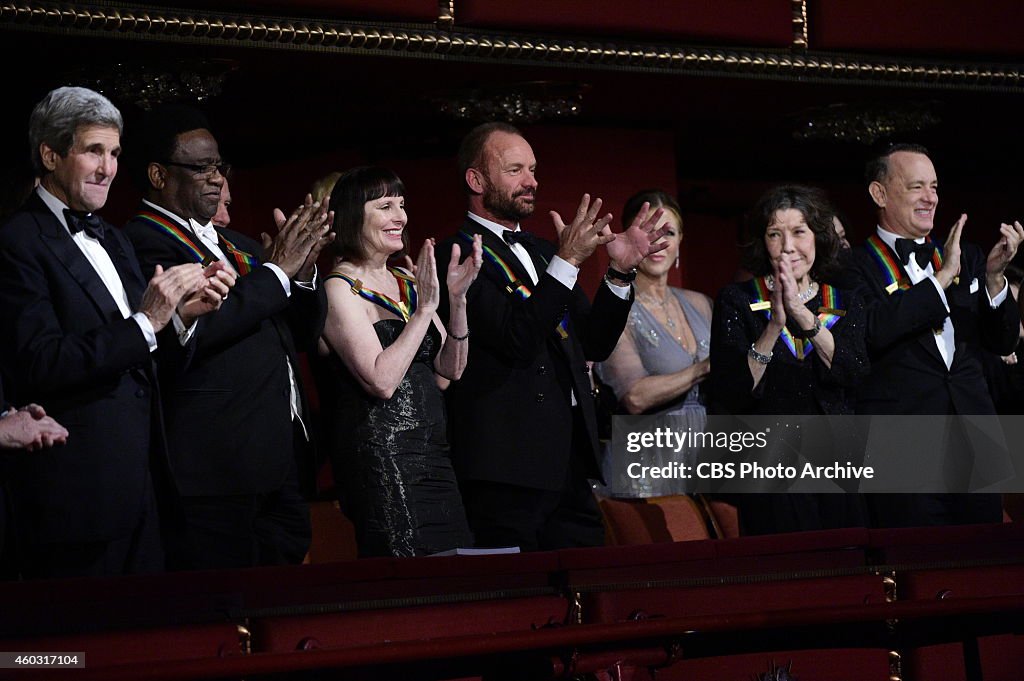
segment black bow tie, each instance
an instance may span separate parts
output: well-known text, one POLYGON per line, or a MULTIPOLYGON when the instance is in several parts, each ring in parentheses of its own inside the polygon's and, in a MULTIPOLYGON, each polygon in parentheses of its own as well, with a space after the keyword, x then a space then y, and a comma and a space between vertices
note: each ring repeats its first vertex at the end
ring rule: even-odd
POLYGON ((896 251, 904 265, 909 265, 911 256, 915 258, 920 268, 925 269, 930 262, 935 251, 935 246, 930 240, 923 243, 918 243, 910 239, 898 238, 895 243, 896 251))
POLYGON ((505 242, 510 246, 516 243, 527 245, 532 242, 532 234, 519 230, 511 230, 507 229, 502 231, 502 236, 505 242))
POLYGON ((103 221, 95 214, 65 208, 63 211, 70 231, 73 235, 84 230, 89 235, 101 241, 104 239, 106 231, 103 221))

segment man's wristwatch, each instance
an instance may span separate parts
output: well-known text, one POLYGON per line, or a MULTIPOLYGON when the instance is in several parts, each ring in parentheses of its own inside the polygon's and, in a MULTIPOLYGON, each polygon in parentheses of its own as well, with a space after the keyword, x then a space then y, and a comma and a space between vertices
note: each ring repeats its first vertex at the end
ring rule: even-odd
POLYGON ((805 340, 811 339, 817 335, 822 327, 820 319, 815 315, 813 327, 808 330, 799 329, 791 330, 792 335, 797 338, 805 340))
POLYGON ((636 278, 638 269, 634 268, 628 273, 624 273, 617 270, 610 266, 609 266, 605 276, 606 279, 619 281, 627 284, 632 283, 636 278))

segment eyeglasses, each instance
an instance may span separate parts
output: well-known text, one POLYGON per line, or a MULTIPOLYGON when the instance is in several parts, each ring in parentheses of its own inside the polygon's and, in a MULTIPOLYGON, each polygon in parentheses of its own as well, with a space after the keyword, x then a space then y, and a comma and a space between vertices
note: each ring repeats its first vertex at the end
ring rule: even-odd
POLYGON ((224 162, 213 164, 194 164, 170 161, 164 161, 164 165, 180 167, 187 169, 198 175, 209 177, 213 176, 216 171, 223 177, 227 178, 231 171, 232 165, 224 162))

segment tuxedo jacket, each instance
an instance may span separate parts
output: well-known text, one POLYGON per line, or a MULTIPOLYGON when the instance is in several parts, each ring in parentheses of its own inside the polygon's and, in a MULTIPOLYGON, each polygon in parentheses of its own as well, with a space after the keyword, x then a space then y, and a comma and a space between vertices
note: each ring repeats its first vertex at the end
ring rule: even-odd
MULTIPOLYGON (((195 350, 186 363, 161 362, 169 456, 172 473, 182 496, 208 496, 267 493, 281 487, 297 455, 300 470, 311 474, 312 445, 302 446, 297 453, 289 405, 290 389, 287 358, 294 368, 307 428, 312 428, 295 351, 313 346, 322 328, 325 310, 323 295, 292 284, 289 298, 274 271, 257 263, 247 275, 240 276, 220 309, 199 319, 194 337, 195 350)), ((198 261, 193 251, 166 232, 156 229, 149 221, 135 217, 124 228, 134 246, 144 272, 151 273, 158 264, 165 267, 198 261)), ((262 248, 254 240, 231 230, 217 228, 218 234, 245 252, 261 260, 262 248)), ((191 239, 205 254, 215 258, 194 235, 191 239)), ((178 224, 185 234, 193 234, 185 225, 178 224)))
POLYGON ((948 369, 937 348, 934 329, 941 329, 947 311, 933 282, 925 279, 905 290, 887 293, 885 276, 866 246, 857 247, 854 256, 860 288, 868 309, 867 342, 872 371, 858 390, 858 412, 866 414, 995 414, 994 408, 983 373, 981 352, 985 349, 1004 355, 1012 351, 1017 341, 1019 316, 1012 293, 997 308, 991 308, 985 288, 985 255, 977 245, 963 243, 959 278, 945 292, 954 331, 955 349, 952 364, 948 369))
MULTIPOLYGON (((556 251, 553 244, 537 239, 528 247, 541 280, 533 287, 527 271, 502 239, 468 218, 462 231, 483 234, 483 244, 493 250, 533 292, 527 300, 513 292, 497 266, 485 256, 481 273, 468 291, 469 355, 465 373, 448 389, 449 425, 456 473, 461 479, 497 482, 550 491, 563 488, 573 444, 573 417, 570 394, 576 394, 586 432, 577 434, 587 452, 588 476, 600 479, 596 417, 586 360, 602 361, 611 354, 625 326, 632 300, 621 300, 602 283, 592 305, 578 285, 570 290, 544 270, 556 251), (567 313, 567 337, 563 339, 556 328, 567 313)), ((457 236, 439 245, 436 258, 442 270, 448 265, 453 243, 459 243, 463 258, 471 254, 471 242, 457 236)), ((448 299, 442 271, 441 320, 448 321, 448 299)))
MULTIPOLYGON (((32 542, 101 541, 126 536, 138 524, 143 504, 150 491, 150 455, 163 456, 157 389, 149 346, 136 320, 124 318, 102 281, 71 236, 36 193, 0 228, 0 358, 4 370, 6 397, 16 404, 39 403, 70 432, 66 444, 5 458, 4 465, 12 511, 20 533, 32 542)), ((128 239, 108 224, 108 240, 123 264, 119 269, 132 309, 136 309, 146 285, 128 239)))

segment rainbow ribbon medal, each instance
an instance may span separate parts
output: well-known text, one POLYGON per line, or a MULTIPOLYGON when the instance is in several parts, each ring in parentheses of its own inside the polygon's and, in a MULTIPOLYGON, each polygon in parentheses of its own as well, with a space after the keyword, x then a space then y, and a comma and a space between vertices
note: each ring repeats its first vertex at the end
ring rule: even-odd
POLYGON ((407 323, 417 307, 417 294, 415 288, 415 278, 400 269, 394 268, 388 268, 390 273, 397 279, 401 298, 397 301, 382 293, 364 287, 361 281, 339 272, 333 272, 325 277, 325 280, 333 278, 341 279, 349 283, 353 293, 391 312, 407 323))
MULTIPOLYGON (((198 238, 164 216, 148 211, 142 211, 135 216, 141 219, 155 229, 170 236, 186 247, 192 256, 205 267, 217 260, 209 255, 193 240, 198 238)), ((227 252, 235 263, 236 269, 241 276, 250 272, 255 266, 259 264, 258 259, 238 248, 223 235, 219 235, 227 252)))
POLYGON ((235 262, 236 268, 240 275, 244 275, 250 272, 260 261, 250 254, 245 252, 238 248, 222 234, 220 234, 220 239, 223 243, 228 253, 235 262))
MULTIPOLYGON (((827 284, 820 284, 819 288, 822 299, 822 304, 818 309, 817 316, 823 327, 830 330, 847 312, 841 308, 840 296, 836 288, 827 284)), ((767 285, 767 277, 757 277, 747 284, 751 298, 750 309, 755 312, 762 311, 768 319, 771 319, 771 311, 770 290, 767 285)), ((780 337, 784 344, 797 359, 802 360, 813 350, 813 342, 809 339, 800 339, 793 336, 789 329, 784 326, 780 337)))
MULTIPOLYGON (((518 295, 522 300, 526 300, 532 295, 532 291, 525 283, 518 279, 506 261, 489 246, 483 245, 483 258, 495 266, 506 282, 505 288, 508 293, 518 295)), ((562 340, 568 340, 568 324, 569 316, 567 311, 561 319, 555 329, 562 340)), ((471 243, 474 235, 464 230, 460 230, 459 237, 471 243)), ((541 260, 546 260, 541 256, 541 260)))
MULTIPOLYGON (((881 272, 885 281, 885 290, 890 296, 898 290, 905 290, 910 288, 911 284, 902 265, 891 250, 876 233, 867 239, 867 249, 881 272)), ((941 267, 943 261, 940 249, 936 243, 932 258, 933 272, 937 272, 941 267)))

